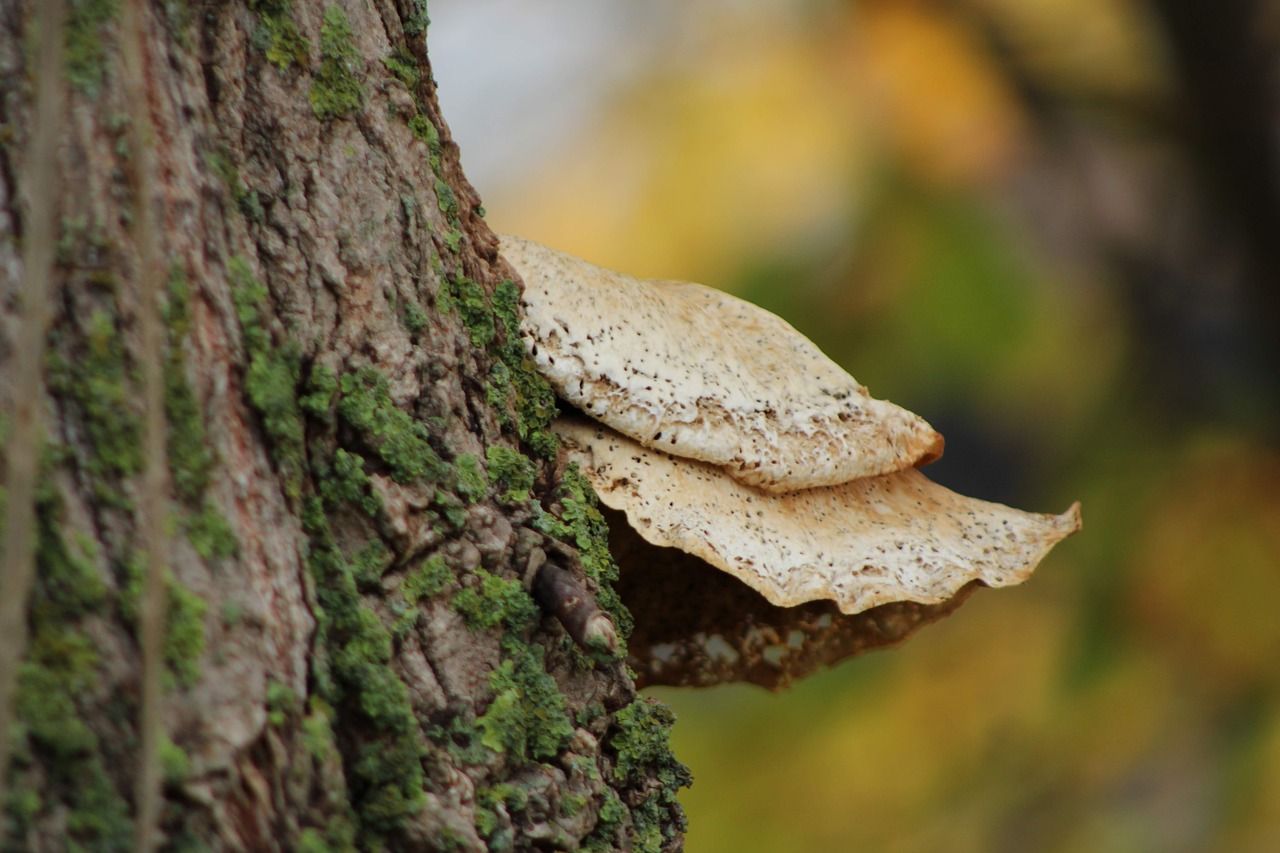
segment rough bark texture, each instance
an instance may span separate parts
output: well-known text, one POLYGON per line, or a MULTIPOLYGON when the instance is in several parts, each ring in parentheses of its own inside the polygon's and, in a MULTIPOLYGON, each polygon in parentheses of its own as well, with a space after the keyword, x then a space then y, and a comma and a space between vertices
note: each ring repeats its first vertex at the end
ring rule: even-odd
MULTIPOLYGON (((569 564, 625 636, 630 620, 614 593, 604 524, 584 483, 558 466, 547 424, 555 405, 513 333, 519 298, 436 106, 426 55, 426 0, 153 2, 146 5, 146 97, 154 129, 157 197, 132 199, 124 172, 129 152, 118 48, 119 0, 70 0, 66 62, 70 91, 58 203, 61 217, 50 346, 36 588, 29 607, 31 645, 20 674, 15 754, 0 841, 6 849, 130 848, 138 709, 140 410, 135 254, 127 226, 139 203, 153 204, 168 272, 166 384, 173 540, 166 653, 163 839, 179 849, 679 849, 683 819, 673 793, 688 777, 667 749, 668 711, 638 697, 623 661, 607 652, 584 652, 532 601, 524 571, 533 550, 573 554, 569 564)), ((7 412, 26 197, 24 154, 31 121, 32 0, 0 4, 0 391, 7 412)))

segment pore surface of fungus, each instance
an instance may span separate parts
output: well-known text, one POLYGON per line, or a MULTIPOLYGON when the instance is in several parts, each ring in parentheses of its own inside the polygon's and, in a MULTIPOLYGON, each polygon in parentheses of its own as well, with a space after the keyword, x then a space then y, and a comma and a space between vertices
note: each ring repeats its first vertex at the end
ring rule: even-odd
POLYGON ((555 428, 605 504, 624 513, 630 526, 647 542, 687 552, 736 577, 779 608, 822 599, 834 601, 843 614, 854 614, 889 602, 941 603, 975 580, 993 588, 1022 582, 1056 543, 1080 528, 1077 506, 1058 516, 1029 513, 957 494, 934 483, 913 469, 785 494, 769 494, 738 482, 713 466, 651 450, 603 426, 568 416, 558 419, 555 428))
POLYGON ((711 288, 682 282, 638 280, 517 237, 501 236, 500 249, 525 282, 523 336, 540 371, 563 399, 647 447, 724 467, 736 479, 765 490, 781 492, 840 483, 924 464, 941 454, 942 438, 920 417, 892 403, 872 398, 866 389, 785 321, 754 305, 711 288))

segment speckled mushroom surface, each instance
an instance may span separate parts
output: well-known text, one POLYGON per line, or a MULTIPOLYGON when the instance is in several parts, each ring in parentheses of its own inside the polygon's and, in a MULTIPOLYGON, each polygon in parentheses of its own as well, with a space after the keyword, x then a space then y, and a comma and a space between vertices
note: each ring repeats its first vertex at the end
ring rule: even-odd
POLYGON ((943 439, 918 415, 876 398, 788 323, 763 309, 712 288, 682 282, 638 280, 517 237, 501 236, 500 253, 517 271, 525 283, 523 336, 537 367, 563 399, 647 447, 721 466, 736 479, 764 490, 782 492, 832 484, 909 468, 940 456, 943 439))
POLYGON ((834 600, 842 613, 855 614, 884 603, 906 601, 928 604, 946 601, 973 580, 995 588, 1022 582, 1056 543, 1080 528, 1078 504, 1059 516, 1029 513, 956 494, 932 482, 913 469, 785 494, 770 494, 737 481, 718 468, 647 449, 623 435, 578 417, 566 416, 555 423, 571 457, 583 469, 604 504, 625 513, 629 524, 650 544, 681 549, 740 579, 777 606, 787 607, 822 599, 834 600))

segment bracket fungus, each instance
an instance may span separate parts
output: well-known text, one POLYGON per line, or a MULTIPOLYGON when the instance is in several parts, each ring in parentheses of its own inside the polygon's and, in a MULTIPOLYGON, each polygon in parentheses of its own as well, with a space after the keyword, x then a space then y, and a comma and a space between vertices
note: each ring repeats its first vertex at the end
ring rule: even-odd
POLYGON ((521 331, 538 368, 564 400, 647 447, 721 466, 734 478, 765 490, 781 492, 845 482, 931 461, 941 455, 942 439, 922 418, 887 401, 878 400, 795 329, 772 313, 712 288, 680 281, 640 281, 518 237, 500 236, 500 251, 525 281, 525 313, 521 331))
POLYGON ((522 239, 503 236, 500 251, 525 281, 523 336, 538 369, 563 399, 596 420, 565 413, 555 423, 570 461, 577 463, 611 513, 611 545, 622 569, 620 592, 637 619, 628 654, 642 684, 709 684, 744 679, 775 689, 821 665, 900 640, 959 606, 977 586, 999 587, 1023 582, 1054 545, 1080 528, 1079 504, 1058 516, 1029 513, 957 494, 930 481, 915 468, 940 456, 943 440, 923 419, 868 392, 785 321, 735 297, 692 283, 639 281, 522 239))

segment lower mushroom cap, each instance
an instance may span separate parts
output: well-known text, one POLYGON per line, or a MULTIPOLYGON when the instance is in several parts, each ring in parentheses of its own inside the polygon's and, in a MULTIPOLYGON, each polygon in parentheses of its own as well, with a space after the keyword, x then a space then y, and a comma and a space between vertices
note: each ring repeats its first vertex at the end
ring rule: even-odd
POLYGON ((638 280, 518 237, 501 236, 501 255, 517 270, 525 285, 521 332, 537 368, 560 396, 592 417, 649 447, 721 466, 736 479, 765 490, 782 492, 838 483, 922 464, 941 455, 942 439, 922 418, 888 401, 878 399, 788 323, 764 309, 720 291, 693 283, 638 280))
POLYGON ((846 615, 893 602, 942 603, 973 581, 995 587, 1021 583, 1055 544, 1080 528, 1078 504, 1059 516, 1029 513, 959 495, 935 484, 913 469, 841 484, 781 494, 767 493, 742 484, 713 466, 653 451, 601 425, 565 416, 555 423, 572 459, 580 465, 605 505, 622 511, 633 529, 650 544, 680 549, 739 579, 777 606, 788 607, 828 598, 846 615))

